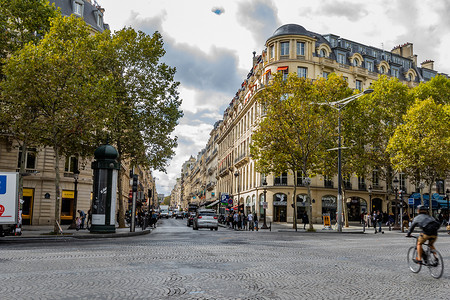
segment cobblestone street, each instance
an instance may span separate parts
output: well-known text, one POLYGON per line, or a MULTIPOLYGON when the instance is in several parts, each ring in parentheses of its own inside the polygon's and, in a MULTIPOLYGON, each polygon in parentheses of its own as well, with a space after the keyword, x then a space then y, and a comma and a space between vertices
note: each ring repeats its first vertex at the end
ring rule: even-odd
MULTIPOLYGON (((158 228, 150 234, 116 239, 76 240, 44 243, 7 243, 0 241, 0 299, 265 299, 449 299, 450 277, 447 269, 440 280, 433 279, 425 267, 417 274, 410 273, 406 263, 406 252, 415 240, 404 238, 404 234, 393 232, 382 234, 341 234, 334 232, 320 232, 314 233, 282 231, 237 232, 224 227, 214 231, 203 229, 195 231, 182 220, 160 220, 158 228)), ((437 242, 445 263, 450 267, 450 236, 442 233, 437 242)))

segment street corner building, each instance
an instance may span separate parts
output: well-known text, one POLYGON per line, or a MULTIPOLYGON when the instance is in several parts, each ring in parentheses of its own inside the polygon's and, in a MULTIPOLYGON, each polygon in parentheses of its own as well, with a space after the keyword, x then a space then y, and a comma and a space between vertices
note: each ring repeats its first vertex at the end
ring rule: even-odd
MULTIPOLYGON (((361 91, 367 89, 381 75, 398 78, 399 81, 412 88, 438 75, 449 77, 434 70, 434 61, 428 59, 419 65, 411 43, 397 45, 390 51, 370 46, 332 34, 320 34, 310 31, 298 24, 287 24, 280 27, 267 39, 264 50, 259 54, 253 52, 253 61, 251 69, 223 114, 223 119, 216 122, 204 149, 200 150, 196 158, 192 157, 184 163, 178 183, 171 194, 180 208, 187 208, 190 203, 216 208, 218 213, 224 214, 231 209, 246 213, 253 212, 262 218, 264 211, 263 205, 265 202, 267 221, 272 222, 287 222, 292 223, 294 218, 292 194, 295 182, 297 186, 297 199, 296 216, 299 223, 307 207, 307 188, 301 172, 263 175, 255 171, 255 161, 249 155, 253 132, 264 115, 262 107, 255 100, 255 96, 270 83, 275 73, 281 73, 284 78, 292 73, 308 79, 326 78, 332 73, 343 76, 350 88, 361 91)), ((391 213, 395 206, 392 192, 387 191, 386 184, 379 175, 379 170, 373 170, 369 178, 354 176, 344 180, 345 192, 344 207, 349 221, 359 221, 363 212, 378 210, 391 213)), ((337 176, 316 176, 311 179, 310 187, 312 191, 312 222, 321 224, 323 214, 329 213, 332 221, 336 220, 338 192, 337 176)), ((420 190, 400 172, 398 180, 406 200, 411 197, 417 202, 420 190)), ((450 185, 448 180, 442 179, 433 186, 436 192, 432 196, 432 206, 437 208, 446 203, 443 199, 444 187, 450 185)))

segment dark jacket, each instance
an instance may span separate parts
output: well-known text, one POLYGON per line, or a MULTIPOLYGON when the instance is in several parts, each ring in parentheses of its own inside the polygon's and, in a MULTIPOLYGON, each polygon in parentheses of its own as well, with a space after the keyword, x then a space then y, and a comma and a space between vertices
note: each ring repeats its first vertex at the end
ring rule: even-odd
MULTIPOLYGON (((413 231, 416 226, 419 226, 423 231, 424 229, 424 227, 429 223, 433 221, 436 221, 436 219, 426 214, 419 214, 414 218, 410 227, 408 231, 408 235, 410 235, 413 231)), ((436 232, 423 232, 427 235, 437 235, 437 229, 436 232)))

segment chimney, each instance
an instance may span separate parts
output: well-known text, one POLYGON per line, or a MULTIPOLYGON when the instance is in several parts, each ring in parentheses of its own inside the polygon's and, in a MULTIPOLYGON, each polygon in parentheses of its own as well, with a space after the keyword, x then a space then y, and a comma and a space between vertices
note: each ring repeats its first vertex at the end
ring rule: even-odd
POLYGON ((431 70, 434 70, 434 61, 432 60, 427 60, 421 63, 421 67, 424 68, 431 70))
POLYGON ((253 68, 255 66, 257 62, 256 51, 251 52, 253 53, 253 68))

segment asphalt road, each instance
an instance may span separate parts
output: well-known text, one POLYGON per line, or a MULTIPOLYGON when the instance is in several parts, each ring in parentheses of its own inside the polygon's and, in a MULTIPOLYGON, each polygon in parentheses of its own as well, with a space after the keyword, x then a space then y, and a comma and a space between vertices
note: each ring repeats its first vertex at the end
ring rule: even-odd
MULTIPOLYGON (((6 244, 0 240, 0 299, 421 299, 450 299, 450 272, 446 271, 440 280, 433 279, 425 267, 419 274, 410 273, 406 263, 406 252, 414 240, 404 238, 401 233, 372 234, 315 233, 276 231, 240 232, 221 227, 217 232, 204 229, 196 231, 186 225, 186 220, 168 219, 158 223, 157 229, 147 235, 113 239, 85 240, 73 240, 61 242, 17 243, 6 244)), ((437 244, 446 264, 450 267, 450 235, 440 235, 437 244)))

